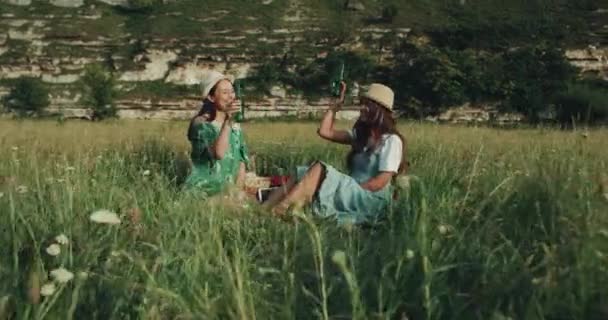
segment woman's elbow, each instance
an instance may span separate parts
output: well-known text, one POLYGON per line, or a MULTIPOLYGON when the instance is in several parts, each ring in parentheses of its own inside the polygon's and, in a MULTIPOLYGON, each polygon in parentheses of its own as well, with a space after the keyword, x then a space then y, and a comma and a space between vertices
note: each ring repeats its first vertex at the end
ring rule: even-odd
POLYGON ((381 190, 386 187, 390 180, 390 178, 382 177, 380 178, 372 179, 362 185, 363 188, 367 190, 372 192, 376 192, 381 190))
POLYGON ((376 192, 382 190, 384 186, 378 185, 374 185, 370 186, 370 187, 369 191, 374 192, 376 192))
POLYGON ((323 139, 324 135, 324 131, 323 130, 319 128, 318 130, 317 128, 317 132, 318 136, 322 137, 323 139))
POLYGON ((371 192, 375 192, 381 190, 382 188, 382 186, 377 183, 369 182, 368 183, 364 183, 361 187, 366 190, 371 192))
POLYGON ((220 150, 216 149, 214 150, 210 150, 212 155, 215 160, 222 160, 224 158, 225 154, 225 150, 220 150))
POLYGON ((322 129, 318 129, 317 132, 317 133, 321 138, 328 139, 331 137, 331 132, 322 129))

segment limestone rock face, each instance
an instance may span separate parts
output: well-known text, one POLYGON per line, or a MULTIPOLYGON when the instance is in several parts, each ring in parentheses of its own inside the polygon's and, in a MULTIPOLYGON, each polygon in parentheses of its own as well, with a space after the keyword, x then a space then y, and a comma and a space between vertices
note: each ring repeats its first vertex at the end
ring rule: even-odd
POLYGON ((212 64, 202 63, 198 64, 194 63, 187 63, 182 65, 176 66, 170 71, 165 79, 165 82, 177 84, 188 85, 193 85, 198 84, 207 77, 210 71, 217 71, 223 73, 227 73, 226 64, 212 64))
POLYGON ((354 0, 348 0, 346 3, 346 9, 348 10, 359 11, 363 11, 365 10, 365 6, 360 1, 354 0))
POLYGON ((13 40, 17 40, 32 41, 36 39, 41 39, 45 36, 41 33, 37 33, 33 28, 29 28, 25 30, 15 29, 9 29, 8 32, 8 38, 12 39, 13 40))
POLYGON ((478 122, 485 122, 490 120, 490 111, 480 108, 473 108, 468 105, 465 105, 460 107, 450 109, 443 113, 444 114, 439 115, 438 120, 445 122, 459 123, 478 122))
POLYGON ((572 64, 580 68, 582 72, 596 72, 601 76, 608 79, 608 47, 599 48, 589 44, 588 48, 580 49, 567 50, 565 54, 572 64))
POLYGON ((31 0, 4 0, 4 2, 5 2, 12 5, 24 6, 28 6, 31 4, 31 0))
POLYGON ((151 50, 146 56, 148 61, 143 70, 132 71, 128 71, 122 74, 119 81, 151 81, 163 79, 169 70, 169 63, 176 60, 177 56, 176 52, 169 51, 151 50))
POLYGON ((47 83, 62 84, 74 83, 80 79, 80 75, 78 74, 64 74, 56 75, 44 74, 40 77, 42 81, 47 83))
POLYGON ((279 86, 273 86, 270 90, 270 95, 274 97, 285 98, 287 95, 286 89, 279 86))
POLYGON ((74 8, 82 6, 84 4, 84 0, 50 0, 50 2, 51 4, 56 6, 63 7, 74 8))
POLYGON ((128 6, 128 0, 98 0, 98 1, 114 6, 128 6))
MULTIPOLYGON (((220 17, 231 14, 226 10, 218 10, 204 18, 197 18, 196 23, 200 23, 200 32, 182 37, 161 36, 142 39, 140 35, 131 33, 122 19, 105 21, 107 14, 101 2, 113 6, 129 7, 129 0, 27 0, 0 0, 1 11, 0 16, 0 79, 14 79, 25 76, 39 78, 49 86, 53 95, 50 109, 63 113, 68 117, 87 117, 90 111, 82 100, 74 98, 77 84, 86 66, 95 62, 110 66, 122 88, 137 88, 138 82, 157 81, 170 85, 197 86, 213 70, 228 74, 237 79, 248 78, 256 67, 272 59, 281 59, 288 47, 303 48, 311 55, 306 59, 323 58, 333 49, 354 50, 374 48, 378 61, 391 63, 397 40, 407 38, 421 46, 430 44, 429 37, 412 35, 411 29, 381 24, 363 25, 352 29, 352 39, 335 47, 320 26, 318 17, 299 1, 287 1, 285 14, 280 20, 287 23, 271 27, 265 25, 261 18, 254 15, 243 18, 257 23, 241 29, 216 23, 220 17), (34 10, 39 1, 66 9, 54 8, 51 13, 34 10), (28 9, 13 7, 31 5, 28 9)), ((304 116, 323 113, 332 99, 309 100, 282 87, 274 86, 267 95, 251 97, 245 94, 246 117, 283 116, 287 115, 304 116)), ((127 117, 163 119, 176 118, 189 118, 200 106, 201 97, 177 97, 173 99, 129 99, 117 101, 121 116, 127 117)), ((597 44, 566 51, 569 60, 584 72, 596 73, 608 80, 608 48, 604 42, 598 40, 597 44)), ((484 121, 496 116, 492 111, 460 111, 442 115, 437 121, 484 121)), ((344 0, 344 9, 365 12, 366 8, 360 0, 344 0)), ((358 116, 358 111, 352 106, 337 114, 338 118, 351 119, 358 116)), ((361 90, 356 84, 351 88, 352 98, 356 99, 366 83, 361 83, 361 90)), ((177 19, 187 18, 183 12, 166 14, 177 19)), ((9 92, 9 85, 0 85, 0 96, 9 92)), ((272 0, 259 0, 260 3, 276 5, 272 0)), ((250 85, 246 79, 243 86, 248 90, 250 85)), ((608 29, 604 24, 598 34, 608 29)), ((598 10, 596 14, 604 14, 608 12, 598 10)), ((165 3, 178 0, 161 0, 165 3)))
POLYGON ((29 66, 25 65, 25 66, 0 66, 0 79, 16 79, 20 77, 40 77, 42 74, 41 68, 35 65, 29 66))
POLYGON ((431 117, 426 119, 435 122, 460 123, 483 123, 491 121, 498 124, 508 124, 521 122, 524 119, 523 115, 515 113, 499 113, 495 106, 485 105, 487 106, 471 106, 469 103, 465 103, 464 105, 453 107, 436 117, 431 117))

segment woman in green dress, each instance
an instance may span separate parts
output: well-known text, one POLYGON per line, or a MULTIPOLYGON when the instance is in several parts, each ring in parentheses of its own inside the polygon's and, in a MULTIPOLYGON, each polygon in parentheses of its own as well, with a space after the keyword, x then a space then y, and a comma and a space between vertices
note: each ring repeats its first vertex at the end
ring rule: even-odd
POLYGON ((232 83, 230 78, 218 72, 212 71, 202 84, 204 101, 201 109, 197 115, 192 118, 187 135, 192 147, 191 158, 193 165, 192 171, 185 183, 187 189, 198 191, 199 190, 208 196, 215 195, 226 190, 231 186, 243 187, 247 165, 249 161, 247 149, 242 131, 238 123, 233 122, 233 115, 239 111, 239 102, 236 97, 232 83))
POLYGON ((334 129, 335 114, 342 103, 346 87, 345 83, 341 83, 341 98, 335 107, 329 109, 322 120, 318 134, 323 138, 332 142, 351 145, 351 150, 347 158, 348 174, 341 173, 329 164, 319 161, 308 167, 298 167, 294 178, 285 187, 273 193, 266 204, 275 215, 283 216, 290 206, 300 207, 309 204, 313 215, 334 219, 340 224, 348 224, 373 223, 381 218, 392 198, 392 178, 404 172, 407 168, 405 139, 398 131, 392 114, 394 94, 390 88, 381 84, 371 84, 368 90, 362 95, 360 115, 351 131, 334 129))

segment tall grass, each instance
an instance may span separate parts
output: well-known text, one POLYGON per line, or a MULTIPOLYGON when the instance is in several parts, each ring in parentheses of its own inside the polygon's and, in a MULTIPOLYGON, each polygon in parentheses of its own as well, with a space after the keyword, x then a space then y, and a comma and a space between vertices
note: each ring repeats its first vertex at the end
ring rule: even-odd
MULTIPOLYGON (((607 130, 601 129, 583 132, 542 129, 502 130, 426 125, 405 123, 400 126, 408 139, 412 169, 410 183, 379 225, 341 229, 333 223, 306 216, 292 225, 269 217, 256 207, 236 211, 209 206, 202 198, 179 190, 177 161, 188 152, 184 123, 124 121, 102 123, 34 121, 0 121, 0 318, 137 319, 293 318, 426 319, 605 319, 608 315, 608 231, 607 130), (74 273, 76 278, 66 284, 58 284, 55 294, 39 298, 40 287, 48 282, 48 271, 62 266, 74 273), (97 208, 117 212, 122 220, 119 226, 97 225, 88 218, 97 208), (58 256, 49 256, 45 250, 61 232, 71 239, 58 256)), ((346 149, 321 142, 312 124, 251 123, 245 125, 251 150, 257 153, 257 172, 265 174, 289 173, 293 166, 321 158, 343 169, 346 149)))

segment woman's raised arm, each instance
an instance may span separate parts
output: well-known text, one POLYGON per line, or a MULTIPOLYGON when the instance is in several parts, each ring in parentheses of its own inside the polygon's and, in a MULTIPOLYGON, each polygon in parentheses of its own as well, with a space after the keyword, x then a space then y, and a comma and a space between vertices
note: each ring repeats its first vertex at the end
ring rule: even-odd
POLYGON ((334 122, 336 113, 341 107, 344 101, 344 96, 346 89, 346 83, 342 81, 340 84, 340 96, 335 105, 329 108, 325 114, 321 122, 320 127, 317 132, 321 137, 327 140, 338 143, 345 144, 351 144, 352 140, 351 134, 345 130, 334 130, 334 122))

